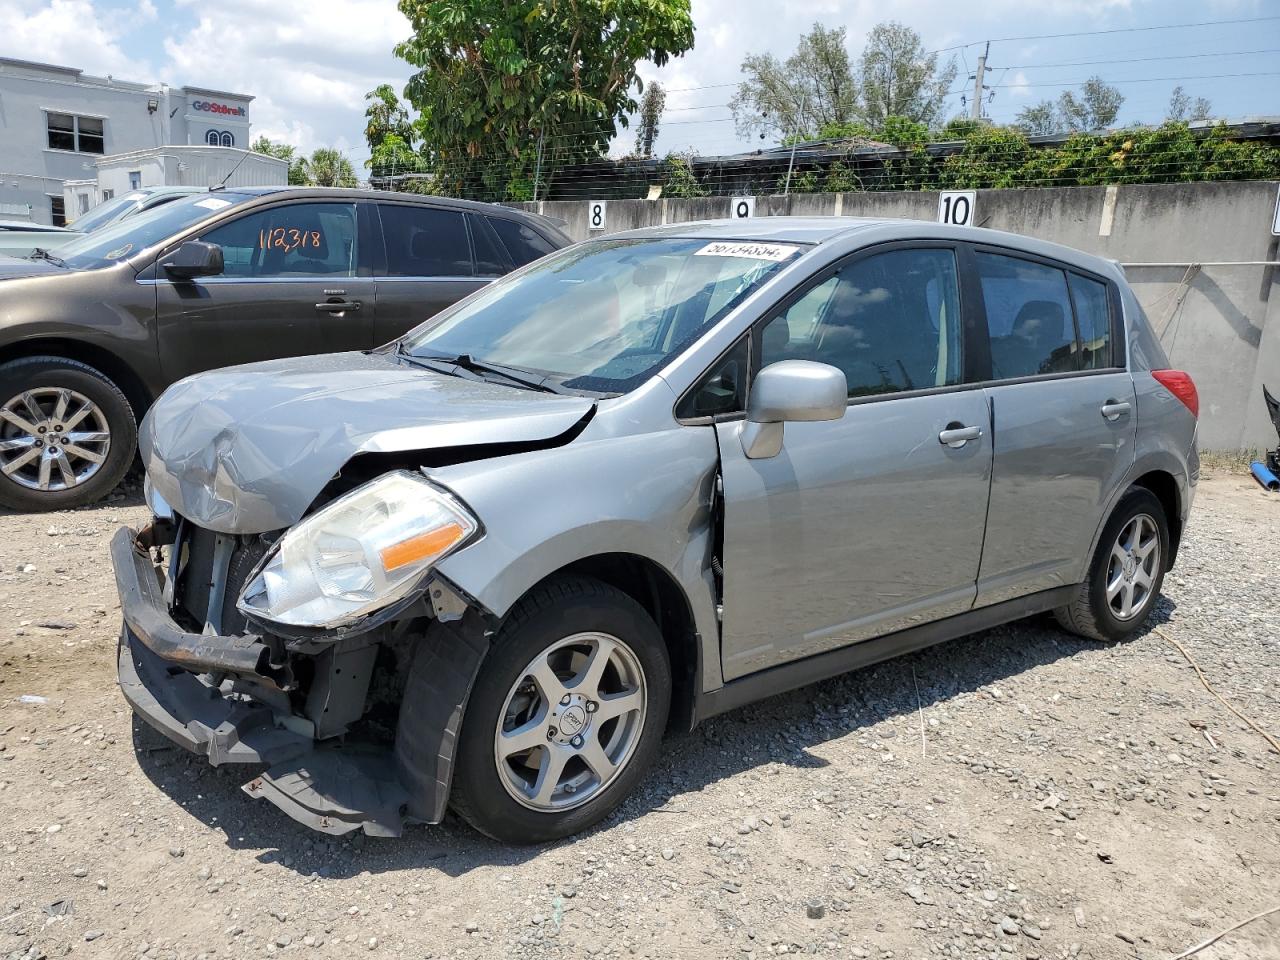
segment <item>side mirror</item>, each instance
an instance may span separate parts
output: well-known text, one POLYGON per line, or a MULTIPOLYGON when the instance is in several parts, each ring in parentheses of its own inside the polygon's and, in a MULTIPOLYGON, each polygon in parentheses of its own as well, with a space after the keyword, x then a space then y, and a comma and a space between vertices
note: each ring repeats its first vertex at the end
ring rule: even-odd
POLYGON ((190 280, 199 277, 221 275, 224 270, 224 261, 222 248, 217 244, 201 241, 185 241, 160 265, 170 277, 180 280, 190 280))
POLYGON ((842 370, 828 364, 801 360, 784 360, 765 366, 752 383, 745 422, 741 431, 741 440, 746 457, 754 459, 775 457, 781 452, 785 422, 825 421, 841 419, 846 412, 848 395, 847 380, 842 370))

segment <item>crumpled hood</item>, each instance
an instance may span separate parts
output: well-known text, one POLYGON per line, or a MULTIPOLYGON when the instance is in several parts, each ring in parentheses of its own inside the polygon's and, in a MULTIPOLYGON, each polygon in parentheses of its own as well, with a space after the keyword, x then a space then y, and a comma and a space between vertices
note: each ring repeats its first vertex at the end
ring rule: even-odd
POLYGON ((46 260, 32 260, 4 255, 0 255, 0 280, 34 276, 55 273, 64 273, 69 272, 65 268, 61 268, 46 260))
POLYGON ((260 362, 196 375, 172 385, 151 408, 140 426, 139 447, 154 490, 178 513, 205 528, 226 533, 260 533, 296 524, 329 480, 354 455, 365 452, 391 452, 550 439, 568 431, 594 407, 592 399, 540 393, 438 373, 410 365, 389 354, 345 353, 260 362))

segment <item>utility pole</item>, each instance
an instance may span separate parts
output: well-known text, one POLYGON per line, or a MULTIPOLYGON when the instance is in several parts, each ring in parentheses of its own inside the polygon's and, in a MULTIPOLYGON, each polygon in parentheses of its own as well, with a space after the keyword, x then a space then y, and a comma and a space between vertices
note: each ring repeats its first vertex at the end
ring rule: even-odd
POLYGON ((793 141, 784 189, 784 195, 789 195, 789 187, 793 170, 800 125, 803 121, 803 113, 806 101, 807 93, 802 95, 796 122, 793 132, 793 141))
POLYGON ((976 71, 974 75, 975 82, 971 112, 971 116, 974 121, 981 121, 984 85, 984 75, 987 69, 986 65, 989 52, 989 40, 983 54, 978 57, 976 71))
POLYGON ((538 193, 542 160, 544 131, 540 131, 538 140, 534 182, 533 187, 533 199, 536 203, 538 193))

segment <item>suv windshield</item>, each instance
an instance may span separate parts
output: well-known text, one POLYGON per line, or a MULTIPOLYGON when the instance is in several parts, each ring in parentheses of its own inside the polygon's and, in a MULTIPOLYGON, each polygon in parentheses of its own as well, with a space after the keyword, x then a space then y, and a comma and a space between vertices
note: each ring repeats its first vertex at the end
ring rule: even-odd
POLYGON ((666 238, 588 242, 547 257, 519 275, 499 282, 410 332, 402 342, 401 351, 420 358, 464 358, 547 375, 567 389, 608 394, 626 393, 647 380, 802 249, 798 244, 666 238))
POLYGON ((250 199, 250 195, 219 191, 215 193, 193 194, 114 223, 58 247, 57 255, 71 269, 92 269, 107 266, 163 241, 174 234, 237 203, 250 199))
POLYGON ((113 199, 103 202, 86 213, 69 222, 68 227, 79 232, 88 233, 108 223, 118 219, 125 213, 126 209, 133 209, 147 196, 144 192, 132 191, 113 199))

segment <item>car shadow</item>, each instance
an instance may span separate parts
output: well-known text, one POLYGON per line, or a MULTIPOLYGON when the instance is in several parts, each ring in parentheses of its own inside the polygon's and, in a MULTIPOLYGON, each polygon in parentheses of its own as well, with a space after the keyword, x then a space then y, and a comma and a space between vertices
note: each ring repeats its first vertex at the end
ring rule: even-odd
MULTIPOLYGON (((813 751, 821 745, 942 704, 1035 668, 1106 646, 1064 633, 1049 614, 1008 624, 916 652, 752 704, 710 720, 693 731, 670 736, 650 773, 621 807, 590 832, 608 830, 650 814, 678 816, 695 811, 701 789, 731 776, 770 764, 822 769, 830 764, 813 751)), ((134 744, 142 772, 178 805, 223 836, 230 849, 260 850, 259 862, 275 863, 304 877, 347 878, 365 872, 380 874, 429 867, 455 878, 478 867, 515 866, 548 850, 572 845, 576 838, 530 847, 513 847, 485 838, 451 815, 441 825, 407 826, 401 839, 385 840, 355 835, 332 837, 309 830, 268 803, 256 802, 238 788, 261 771, 256 767, 214 767, 172 744, 134 718, 134 744)), ((1163 596, 1139 637, 1169 619, 1175 605, 1163 596)))

